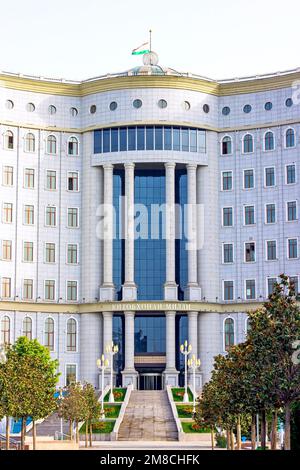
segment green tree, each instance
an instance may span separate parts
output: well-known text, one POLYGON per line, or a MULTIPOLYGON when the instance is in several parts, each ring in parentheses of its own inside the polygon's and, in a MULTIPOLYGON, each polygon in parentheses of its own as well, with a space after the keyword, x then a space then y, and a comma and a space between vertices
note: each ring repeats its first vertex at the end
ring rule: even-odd
POLYGON ((93 420, 99 419, 101 415, 101 405, 98 400, 94 387, 88 383, 84 383, 82 390, 82 393, 86 404, 85 425, 85 446, 88 447, 88 433, 89 435, 89 444, 92 448, 92 424, 93 420))
POLYGON ((88 413, 88 407, 87 402, 84 396, 82 384, 78 382, 76 383, 72 382, 69 386, 66 387, 64 392, 65 394, 64 399, 60 401, 59 408, 59 416, 63 418, 65 421, 69 421, 70 431, 70 439, 73 440, 73 423, 75 423, 76 433, 75 437, 78 444, 79 440, 79 422, 84 421, 88 413))

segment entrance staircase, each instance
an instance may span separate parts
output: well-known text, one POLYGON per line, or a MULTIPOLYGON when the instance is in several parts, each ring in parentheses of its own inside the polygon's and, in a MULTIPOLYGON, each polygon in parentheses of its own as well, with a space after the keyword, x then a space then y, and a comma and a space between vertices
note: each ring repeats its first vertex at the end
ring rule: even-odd
POLYGON ((123 441, 174 441, 178 440, 178 434, 176 425, 166 391, 132 391, 129 402, 126 409, 124 417, 119 429, 118 440, 123 441))

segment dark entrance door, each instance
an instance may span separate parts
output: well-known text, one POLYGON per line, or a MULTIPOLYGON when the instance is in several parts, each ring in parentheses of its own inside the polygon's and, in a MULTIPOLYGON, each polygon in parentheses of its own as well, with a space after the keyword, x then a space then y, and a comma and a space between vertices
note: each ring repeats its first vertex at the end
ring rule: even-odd
POLYGON ((140 373, 139 376, 139 381, 138 386, 139 390, 162 390, 163 383, 162 382, 162 374, 156 373, 140 373))

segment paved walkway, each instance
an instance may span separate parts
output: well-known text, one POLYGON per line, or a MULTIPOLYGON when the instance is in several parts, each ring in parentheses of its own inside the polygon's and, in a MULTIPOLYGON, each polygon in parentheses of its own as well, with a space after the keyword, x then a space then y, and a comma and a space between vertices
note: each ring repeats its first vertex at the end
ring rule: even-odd
MULTIPOLYGON (((93 447, 91 448, 84 449, 84 442, 81 442, 80 445, 81 450, 121 450, 146 450, 150 451, 161 450, 173 450, 175 453, 181 450, 211 450, 211 444, 208 442, 190 442, 168 441, 159 441, 154 441, 117 441, 113 442, 105 441, 107 442, 95 441, 93 443, 93 447)), ((215 449, 218 450, 226 450, 224 449, 215 449)))
POLYGON ((127 406, 125 414, 119 430, 118 439, 120 441, 177 441, 178 435, 176 426, 168 399, 166 391, 132 391, 129 402, 127 406))

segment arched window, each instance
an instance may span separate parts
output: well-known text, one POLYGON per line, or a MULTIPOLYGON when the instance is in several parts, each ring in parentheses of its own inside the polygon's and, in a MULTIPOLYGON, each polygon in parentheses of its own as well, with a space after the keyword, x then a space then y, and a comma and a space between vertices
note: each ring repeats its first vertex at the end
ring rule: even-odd
POLYGON ((14 147, 14 136, 12 131, 7 131, 4 135, 4 144, 6 149, 13 149, 14 147))
POLYGON ((54 321, 52 318, 48 317, 45 321, 45 330, 44 345, 49 348, 50 352, 54 350, 54 321))
POLYGON ((253 151, 253 136, 250 134, 246 134, 243 139, 243 153, 252 153, 253 151))
POLYGON ((292 128, 288 128, 286 132, 286 146, 287 148, 294 147, 295 145, 295 133, 293 129, 292 128))
POLYGON ((229 350, 234 344, 235 339, 234 336, 234 320, 231 318, 227 318, 224 323, 224 341, 225 351, 229 351, 229 350))
POLYGON ((222 155, 227 155, 232 153, 232 142, 231 137, 227 136, 224 136, 222 140, 222 155))
POLYGON ((50 154, 56 154, 57 152, 57 141, 55 136, 53 135, 49 135, 47 138, 47 153, 50 154))
POLYGON ((68 142, 68 155, 78 155, 79 151, 79 146, 78 139, 75 137, 71 137, 68 142))
POLYGON ((29 317, 25 317, 23 321, 23 336, 27 337, 30 341, 32 338, 32 319, 29 317))
POLYGON ((76 351, 77 337, 77 324, 75 319, 72 318, 67 321, 67 351, 76 351))
POLYGON ((0 344, 2 345, 9 344, 10 342, 10 319, 8 316, 4 316, 1 321, 1 339, 0 344))
POLYGON ((28 152, 35 152, 35 137, 33 133, 27 133, 27 134, 25 138, 25 150, 28 152))
POLYGON ((267 132, 266 132, 264 140, 265 142, 265 149, 266 151, 270 150, 274 150, 274 136, 273 132, 269 131, 267 132))

